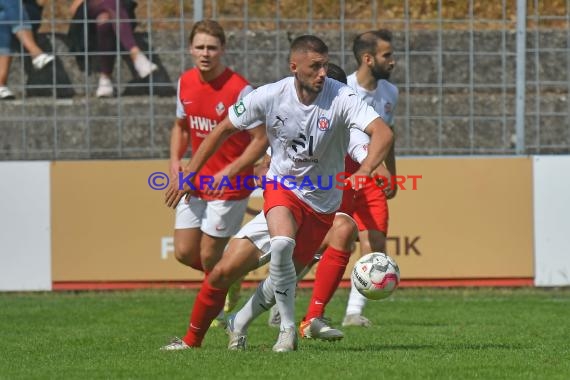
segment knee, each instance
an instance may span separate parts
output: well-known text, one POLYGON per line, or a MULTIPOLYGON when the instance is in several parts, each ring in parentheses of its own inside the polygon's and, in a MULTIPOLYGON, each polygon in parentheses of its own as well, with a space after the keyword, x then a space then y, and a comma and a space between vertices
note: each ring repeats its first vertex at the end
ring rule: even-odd
POLYGON ((358 230, 356 225, 352 219, 348 217, 341 216, 336 218, 333 223, 332 230, 332 238, 331 245, 336 246, 336 247, 345 251, 351 251, 356 240, 358 235, 358 230))
POLYGON ((208 281, 210 285, 216 288, 222 288, 220 289, 229 288, 232 283, 233 283, 235 279, 231 268, 226 267, 222 264, 220 265, 216 265, 211 271, 208 276, 208 281))
POLYGON ((175 242, 174 256, 180 263, 198 270, 203 270, 200 260, 199 252, 195 252, 195 249, 192 248, 192 246, 183 242, 175 242))

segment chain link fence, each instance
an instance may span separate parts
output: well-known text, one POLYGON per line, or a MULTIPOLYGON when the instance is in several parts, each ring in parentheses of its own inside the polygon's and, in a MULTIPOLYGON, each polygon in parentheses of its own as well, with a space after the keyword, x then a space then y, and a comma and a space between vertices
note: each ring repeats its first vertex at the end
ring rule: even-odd
POLYGON ((357 68, 351 52, 353 36, 366 30, 383 27, 393 30, 397 66, 391 79, 400 89, 400 99, 396 111, 397 155, 568 154, 570 150, 570 0, 540 1, 536 0, 456 1, 447 0, 361 1, 328 0, 263 2, 243 0, 176 1, 138 0, 135 37, 139 45, 160 69, 147 80, 138 79, 126 52, 117 48, 118 63, 113 76, 116 98, 96 99, 97 76, 95 64, 97 53, 70 52, 68 29, 73 22, 61 2, 51 1, 45 6, 37 39, 41 47, 57 55, 57 63, 40 72, 32 70, 26 50, 16 46, 9 75, 9 84, 17 100, 0 101, 0 160, 45 159, 146 158, 168 158, 169 136, 175 113, 175 89, 178 76, 192 64, 187 49, 189 32, 196 17, 215 18, 225 27, 228 42, 225 62, 257 86, 288 76, 287 56, 290 39, 308 33, 319 35, 329 45, 331 61, 341 65, 349 73, 357 68), (517 23, 517 14, 525 10, 526 22, 517 23), (521 36, 525 37, 525 49, 516 49, 521 36), (79 70, 78 57, 88 63, 86 69, 79 70), (523 66, 522 76, 516 73, 523 66), (522 111, 517 120, 517 109, 522 111))

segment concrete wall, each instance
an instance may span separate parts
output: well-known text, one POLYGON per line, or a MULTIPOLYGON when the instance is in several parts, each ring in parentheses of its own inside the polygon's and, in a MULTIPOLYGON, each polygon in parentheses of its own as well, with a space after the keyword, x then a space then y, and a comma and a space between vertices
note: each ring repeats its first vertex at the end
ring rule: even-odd
MULTIPOLYGON (((115 81, 120 81, 118 98, 103 100, 93 97, 98 76, 80 71, 74 57, 70 56, 64 35, 43 35, 38 40, 48 50, 53 46, 59 61, 55 68, 26 74, 27 63, 15 57, 8 82, 19 99, 0 103, 0 160, 45 159, 136 158, 164 158, 168 156, 168 137, 174 114, 174 91, 178 74, 192 64, 185 51, 186 36, 175 31, 153 32, 151 41, 141 34, 136 35, 143 46, 150 42, 153 60, 161 66, 151 85, 134 77, 132 69, 124 59, 115 73, 115 81), (59 85, 54 95, 53 83, 59 85)), ((400 103, 396 111, 398 155, 430 154, 505 154, 513 152, 515 101, 515 33, 494 31, 476 32, 448 31, 440 32, 418 31, 409 33, 409 56, 404 55, 405 34, 396 32, 394 41, 399 65, 391 79, 400 87, 400 103), (474 55, 469 54, 472 40, 474 55)), ((563 31, 542 31, 527 37, 528 50, 538 47, 545 50, 537 66, 532 52, 527 59, 527 153, 567 153, 570 148, 570 100, 567 76, 559 70, 567 67, 569 59, 567 33, 563 31)), ((270 32, 228 32, 228 46, 227 63, 257 85, 276 80, 287 75, 286 57, 289 38, 295 36, 283 31, 278 33, 270 32)), ((349 73, 355 66, 350 51, 353 34, 347 33, 344 40, 345 51, 341 53, 341 41, 336 33, 320 33, 331 49, 331 61, 340 63, 344 54, 345 68, 349 73)))

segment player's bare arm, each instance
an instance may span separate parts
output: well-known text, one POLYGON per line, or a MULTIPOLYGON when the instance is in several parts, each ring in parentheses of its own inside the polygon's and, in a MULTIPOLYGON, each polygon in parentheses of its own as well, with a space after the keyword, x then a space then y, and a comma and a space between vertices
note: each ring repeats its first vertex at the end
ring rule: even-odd
POLYGON ((256 127, 247 130, 250 135, 251 140, 247 147, 239 158, 227 166, 214 176, 214 180, 212 186, 213 190, 207 189, 206 194, 214 196, 221 196, 224 192, 224 187, 218 189, 219 185, 224 177, 231 179, 247 167, 254 164, 265 152, 268 146, 268 141, 265 124, 261 124, 256 127))
POLYGON ((387 199, 391 199, 395 197, 397 192, 397 186, 392 186, 392 182, 391 178, 397 175, 396 168, 395 151, 394 146, 395 146, 394 142, 393 142, 388 153, 384 162, 386 168, 389 173, 390 177, 390 186, 387 186, 384 190, 387 199))
MULTIPOLYGON (((231 123, 227 116, 223 121, 219 123, 203 141, 200 145, 198 149, 183 170, 184 179, 192 173, 197 173, 203 167, 206 162, 217 150, 225 140, 228 137, 233 133, 239 131, 231 123)), ((179 181, 177 176, 171 180, 165 196, 165 204, 169 207, 175 208, 183 197, 187 194, 191 193, 192 189, 187 183, 183 182, 183 188, 179 190, 179 181)), ((191 179, 192 184, 194 179, 191 179)))
MULTIPOLYGON (((254 168, 254 176, 258 178, 259 179, 264 176, 265 176, 269 169, 271 161, 271 157, 267 154, 265 154, 261 160, 254 168)), ((261 187, 261 181, 256 181, 255 185, 258 187, 261 187)))
POLYGON ((353 188, 358 189, 362 188, 364 184, 363 177, 369 177, 373 170, 381 164, 387 156, 393 142, 393 132, 385 122, 380 118, 376 118, 366 127, 365 131, 370 137, 370 143, 368 147, 368 153, 360 167, 349 179, 352 184, 353 188))
POLYGON ((190 135, 188 129, 186 119, 176 119, 171 131, 170 148, 170 176, 177 176, 177 173, 182 170, 182 159, 188 148, 190 141, 190 135))

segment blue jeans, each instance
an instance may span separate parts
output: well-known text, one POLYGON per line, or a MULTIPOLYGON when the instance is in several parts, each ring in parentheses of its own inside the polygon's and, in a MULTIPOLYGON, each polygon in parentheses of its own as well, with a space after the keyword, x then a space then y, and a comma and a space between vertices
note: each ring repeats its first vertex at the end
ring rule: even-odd
POLYGON ((22 0, 0 0, 0 54, 5 55, 9 54, 12 36, 14 34, 21 30, 31 30, 31 25, 27 11, 22 5, 22 0))

